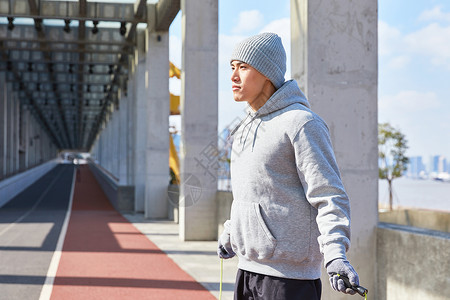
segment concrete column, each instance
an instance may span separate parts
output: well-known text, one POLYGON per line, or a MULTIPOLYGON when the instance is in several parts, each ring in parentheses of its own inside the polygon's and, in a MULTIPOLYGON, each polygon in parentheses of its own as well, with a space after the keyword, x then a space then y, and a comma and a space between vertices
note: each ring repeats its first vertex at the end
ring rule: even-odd
POLYGON ((31 119, 30 113, 28 109, 24 109, 23 112, 23 144, 22 144, 24 148, 24 169, 28 169, 29 167, 29 158, 30 154, 29 139, 30 135, 29 132, 30 128, 29 124, 31 119))
POLYGON ((105 127, 103 131, 104 137, 104 161, 102 165, 106 170, 109 170, 109 154, 110 150, 109 137, 109 121, 107 116, 105 119, 105 127))
POLYGON ((7 125, 7 92, 5 78, 5 73, 0 73, 0 178, 6 177, 6 169, 7 135, 7 131, 6 133, 7 125))
POLYGON ((32 167, 36 165, 38 160, 38 153, 37 140, 36 138, 39 126, 34 116, 32 118, 33 122, 31 127, 31 131, 30 142, 32 145, 32 167))
POLYGON ((99 137, 100 143, 100 151, 99 160, 99 164, 103 166, 104 165, 105 149, 105 133, 104 131, 105 127, 103 123, 102 126, 102 130, 99 137))
POLYGON ((112 172, 112 164, 113 148, 111 135, 112 129, 111 123, 112 119, 110 114, 107 119, 106 136, 106 142, 107 146, 106 153, 106 163, 107 169, 111 174, 112 172))
POLYGON ((148 31, 146 37, 147 41, 146 64, 146 84, 147 116, 146 120, 147 126, 146 151, 145 214, 146 218, 168 218, 168 198, 169 172, 169 125, 170 105, 169 82, 169 36, 168 32, 158 32, 148 31))
POLYGON ((135 148, 134 150, 136 133, 135 126, 135 121, 134 117, 136 113, 136 99, 134 90, 136 77, 135 74, 136 69, 133 62, 130 66, 130 78, 128 82, 127 114, 127 147, 126 151, 127 155, 127 181, 128 185, 134 185, 135 154, 135 148))
POLYGON ((44 132, 41 126, 39 126, 38 129, 38 137, 36 138, 38 153, 38 157, 37 164, 41 164, 42 163, 44 158, 43 144, 43 138, 44 132))
POLYGON ((27 125, 28 131, 28 137, 27 141, 28 147, 28 168, 30 168, 34 165, 34 161, 35 151, 33 138, 34 132, 34 118, 30 111, 29 113, 29 121, 27 125))
POLYGON ((119 181, 119 185, 127 185, 128 171, 127 157, 128 139, 127 137, 128 133, 128 121, 127 117, 128 111, 127 112, 129 100, 126 95, 121 95, 120 104, 118 114, 119 112, 118 120, 119 125, 119 129, 117 133, 118 134, 119 148, 119 153, 118 166, 119 168, 118 173, 119 181))
POLYGON ((145 194, 146 172, 146 149, 147 127, 146 121, 147 117, 146 84, 145 77, 146 72, 145 51, 145 31, 138 31, 137 38, 137 49, 135 65, 136 65, 135 96, 135 132, 135 169, 134 173, 135 191, 135 212, 144 212, 145 208, 145 194))
MULTIPOLYGON (((378 217, 377 202, 378 198, 377 100, 377 0, 354 1, 350 0, 313 1, 303 0, 291 0, 291 25, 292 75, 299 83, 309 99, 313 110, 323 117, 329 126, 337 159, 342 175, 343 181, 351 201, 352 235, 352 245, 347 257, 359 273, 361 284, 371 291, 371 298, 376 299, 376 232, 378 217)), ((331 291, 326 273, 322 273, 323 284, 323 299, 350 299, 355 298, 331 291)))
POLYGON ((14 106, 14 158, 14 167, 13 165, 14 172, 18 172, 20 167, 19 160, 20 139, 20 132, 21 128, 20 119, 20 101, 19 99, 15 97, 14 106))
POLYGON ((118 171, 118 161, 119 157, 118 146, 119 136, 118 125, 119 117, 117 107, 114 106, 114 110, 112 114, 112 121, 110 125, 111 128, 110 135, 112 147, 112 156, 111 158, 112 172, 116 178, 119 176, 118 171))
POLYGON ((14 129, 15 121, 14 123, 15 118, 14 111, 14 96, 12 92, 12 88, 11 84, 7 84, 9 92, 8 95, 8 106, 7 111, 8 109, 7 131, 8 136, 7 147, 7 171, 8 175, 12 174, 14 171, 14 129))
POLYGON ((102 133, 102 153, 102 160, 101 165, 105 168, 107 168, 106 164, 108 147, 107 140, 107 130, 106 121, 104 121, 102 133))
POLYGON ((182 80, 181 96, 182 134, 182 149, 180 153, 181 184, 180 189, 180 239, 185 240, 215 240, 217 233, 216 210, 217 176, 218 102, 218 0, 181 0, 182 16, 182 80))

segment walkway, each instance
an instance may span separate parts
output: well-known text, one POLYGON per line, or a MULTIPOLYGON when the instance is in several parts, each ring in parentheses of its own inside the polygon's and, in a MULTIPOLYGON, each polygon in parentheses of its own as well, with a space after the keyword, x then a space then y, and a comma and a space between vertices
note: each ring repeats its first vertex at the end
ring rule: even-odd
MULTIPOLYGON (((183 243, 179 241, 176 233, 177 225, 172 222, 149 222, 143 219, 141 215, 126 215, 129 221, 113 209, 87 166, 79 167, 75 181, 73 166, 61 165, 42 178, 34 185, 0 209, 0 240, 1 250, 0 261, 2 268, 0 275, 0 299, 68 299, 217 299, 205 287, 211 290, 218 296, 219 261, 215 253, 215 242, 197 242, 183 243), (61 253, 57 251, 53 254, 64 222, 70 197, 72 180, 74 184, 72 209, 69 213, 67 230, 61 253), (165 247, 181 249, 163 252, 151 241, 154 238, 165 247), (197 277, 199 268, 204 273, 197 277), (195 280, 188 272, 195 275, 195 280), (209 262, 207 266, 201 262, 209 262)), ((226 279, 224 299, 230 299, 235 270, 235 263, 227 263, 226 279)))

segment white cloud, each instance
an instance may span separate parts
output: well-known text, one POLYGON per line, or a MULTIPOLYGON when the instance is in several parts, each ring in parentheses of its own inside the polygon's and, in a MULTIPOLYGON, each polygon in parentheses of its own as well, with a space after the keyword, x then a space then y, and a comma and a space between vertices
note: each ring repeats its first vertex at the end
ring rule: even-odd
POLYGON ((423 92, 412 90, 405 90, 393 95, 380 96, 378 105, 379 111, 379 123, 389 122, 393 126, 405 134, 409 145, 408 155, 428 155, 437 150, 440 154, 445 149, 450 149, 442 143, 442 137, 446 135, 445 131, 441 125, 446 119, 445 108, 439 103, 437 94, 433 92, 423 92))
POLYGON ((389 60, 388 65, 391 69, 401 69, 407 65, 411 60, 411 57, 407 55, 399 55, 401 56, 396 56, 389 60))
MULTIPOLYGON (((408 34, 403 34, 396 28, 380 20, 378 26, 378 52, 382 60, 386 60, 387 66, 397 69, 407 66, 410 61, 415 59, 413 56, 417 58, 426 58, 433 64, 439 66, 443 66, 450 70, 450 25, 442 25, 435 22, 427 25, 415 31, 408 34)), ((442 19, 449 14, 443 14, 440 10, 433 10, 423 13, 421 19, 431 19, 431 16, 440 14, 442 19)))
POLYGON ((405 36, 404 39, 406 47, 410 52, 421 55, 430 57, 433 64, 438 65, 444 65, 450 69, 450 26, 444 27, 441 26, 436 23, 433 23, 417 31, 405 36))
POLYGON ((419 17, 420 22, 421 21, 432 21, 434 22, 439 21, 450 22, 450 13, 446 13, 441 11, 442 7, 440 6, 435 6, 435 7, 429 10, 423 11, 419 17))
POLYGON ((378 54, 382 56, 391 54, 397 50, 397 49, 402 48, 400 42, 402 37, 401 32, 397 29, 389 25, 385 22, 380 20, 378 23, 378 54))
POLYGON ((181 68, 182 58, 182 42, 180 37, 174 35, 170 35, 169 38, 169 60, 179 68, 181 68))
POLYGON ((245 39, 248 36, 236 35, 229 35, 219 34, 219 65, 224 64, 229 70, 230 62, 229 60, 230 58, 233 50, 237 43, 238 43, 245 39))
POLYGON ((232 32, 240 34, 252 31, 258 28, 263 25, 264 16, 263 15, 259 10, 252 10, 248 11, 243 11, 239 13, 239 17, 237 25, 233 28, 232 32))
POLYGON ((402 116, 408 116, 409 113, 418 112, 424 112, 427 110, 438 108, 440 104, 439 103, 436 93, 432 92, 422 92, 411 90, 407 90, 405 91, 401 91, 394 95, 390 95, 380 96, 379 101, 379 112, 381 117, 386 118, 398 118, 402 116))

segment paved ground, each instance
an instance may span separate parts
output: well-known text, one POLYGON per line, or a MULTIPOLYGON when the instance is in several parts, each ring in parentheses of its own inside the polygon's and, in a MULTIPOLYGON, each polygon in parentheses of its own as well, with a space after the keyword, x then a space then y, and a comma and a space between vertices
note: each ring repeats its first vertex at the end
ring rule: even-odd
MULTIPOLYGON (((217 241, 200 241, 184 242, 180 241, 178 234, 178 225, 170 221, 154 221, 146 220, 142 214, 135 214, 133 215, 124 215, 127 219, 153 242, 184 270, 188 273, 209 290, 218 299, 219 295, 220 261, 216 253, 217 241)), ((237 270, 237 258, 228 260, 224 260, 223 285, 223 289, 222 300, 233 300, 233 295, 234 283, 237 270)))
POLYGON ((81 170, 76 182, 71 216, 61 257, 52 292, 51 299, 106 299, 110 300, 119 299, 214 299, 211 293, 180 268, 152 242, 141 233, 111 206, 89 169, 86 165, 81 170))
POLYGON ((39 299, 42 286, 45 281, 47 273, 66 213, 69 202, 74 170, 72 165, 60 165, 48 173, 0 209, 0 299, 4 300, 25 299, 39 299))
MULTIPOLYGON (((0 299, 11 300, 84 299, 182 299, 211 300, 219 297, 220 261, 216 254, 216 242, 181 242, 178 237, 178 225, 169 221, 146 221, 142 214, 130 214, 123 216, 114 210, 86 165, 75 171, 72 165, 60 165, 50 172, 29 188, 0 209, 0 299), (68 211, 73 183, 72 209, 68 211), (58 243, 62 251, 55 251, 58 243), (58 242, 60 236, 65 239, 58 242)), ((224 261, 223 300, 232 299, 237 260, 224 261)))

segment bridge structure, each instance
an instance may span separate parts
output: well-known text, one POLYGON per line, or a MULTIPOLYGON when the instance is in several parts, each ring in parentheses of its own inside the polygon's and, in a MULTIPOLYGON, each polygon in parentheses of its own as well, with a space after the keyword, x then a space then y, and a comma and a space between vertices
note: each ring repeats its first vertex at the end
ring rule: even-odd
MULTIPOLYGON (((167 219, 172 205, 169 188, 169 152, 170 146, 169 117, 171 110, 169 87, 169 28, 177 13, 182 13, 182 64, 180 68, 181 91, 179 110, 182 121, 179 165, 180 183, 178 192, 179 236, 182 241, 213 240, 217 238, 220 207, 217 197, 218 71, 218 0, 160 0, 149 3, 145 0, 114 2, 100 1, 0 0, 0 185, 6 186, 17 178, 42 175, 52 167, 59 151, 66 150, 91 153, 90 164, 93 174, 113 187, 113 203, 119 210, 141 213, 148 219, 167 219)), ((354 242, 349 257, 367 281, 367 287, 373 290, 376 281, 377 169, 377 0, 335 1, 291 0, 291 63, 292 77, 297 80, 311 102, 312 106, 328 123, 344 183, 351 198, 353 238, 354 242)), ((0 199, 0 206, 8 202, 4 192, 0 199)))

